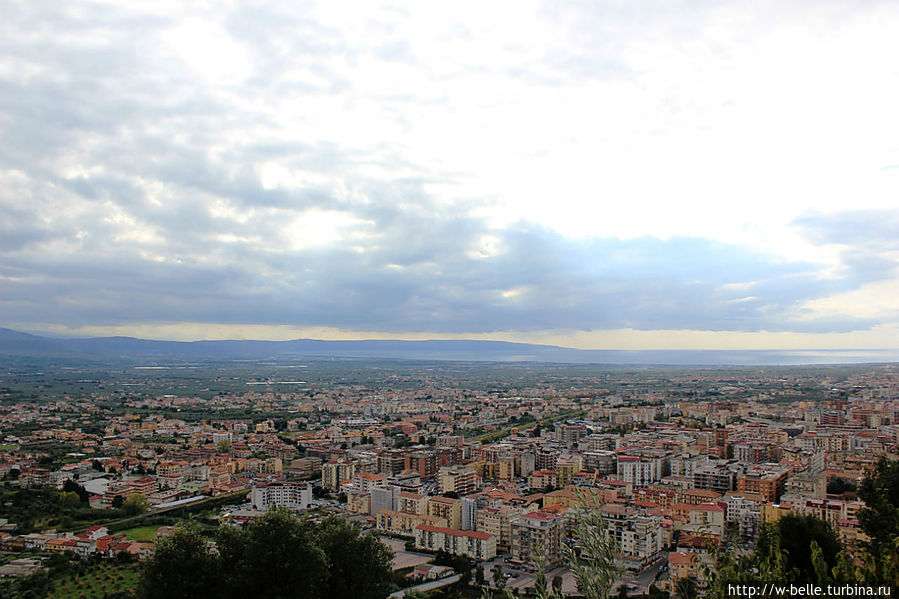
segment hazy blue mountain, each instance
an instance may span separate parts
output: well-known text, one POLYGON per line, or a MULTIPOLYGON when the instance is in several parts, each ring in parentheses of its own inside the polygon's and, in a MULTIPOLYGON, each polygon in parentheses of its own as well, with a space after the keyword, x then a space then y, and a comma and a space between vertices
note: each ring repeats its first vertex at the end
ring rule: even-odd
POLYGON ((331 341, 308 339, 281 341, 230 340, 185 342, 148 340, 126 337, 74 338, 52 338, 0 328, 0 355, 15 356, 141 360, 150 359, 258 359, 311 357, 413 359, 475 361, 502 361, 658 365, 742 365, 887 362, 899 360, 899 351, 885 350, 830 351, 820 350, 788 351, 689 351, 667 350, 630 351, 610 350, 581 350, 557 346, 495 341, 457 340, 402 341, 396 340, 331 341))

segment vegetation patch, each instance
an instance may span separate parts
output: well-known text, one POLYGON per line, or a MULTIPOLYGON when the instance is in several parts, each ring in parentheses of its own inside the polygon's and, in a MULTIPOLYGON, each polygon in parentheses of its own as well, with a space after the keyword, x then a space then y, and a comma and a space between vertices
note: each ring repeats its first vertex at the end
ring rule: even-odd
POLYGON ((136 563, 121 563, 110 560, 101 562, 83 573, 73 572, 53 582, 47 596, 59 599, 102 599, 120 593, 126 596, 136 587, 140 566, 136 563))
POLYGON ((124 531, 128 540, 142 542, 155 542, 156 538, 155 536, 158 526, 144 526, 128 529, 124 531))

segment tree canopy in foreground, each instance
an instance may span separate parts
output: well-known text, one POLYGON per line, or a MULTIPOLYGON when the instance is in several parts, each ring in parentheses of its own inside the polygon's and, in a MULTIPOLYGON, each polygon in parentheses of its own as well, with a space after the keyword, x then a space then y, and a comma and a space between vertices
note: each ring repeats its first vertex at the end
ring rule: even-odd
POLYGON ((178 525, 172 535, 160 542, 153 556, 143 567, 137 594, 143 599, 184 598, 201 596, 236 597, 256 596, 277 599, 295 598, 384 599, 392 588, 391 551, 372 534, 363 534, 358 526, 338 517, 332 517, 317 525, 300 521, 287 510, 272 510, 241 529, 226 525, 217 530, 215 551, 194 527, 178 525))

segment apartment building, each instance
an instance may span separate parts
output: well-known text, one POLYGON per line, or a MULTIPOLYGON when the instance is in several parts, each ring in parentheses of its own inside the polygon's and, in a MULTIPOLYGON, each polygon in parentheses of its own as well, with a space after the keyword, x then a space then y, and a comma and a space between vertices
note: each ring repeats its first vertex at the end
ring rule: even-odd
POLYGON ((455 465, 440 468, 437 477, 438 492, 441 494, 452 492, 462 495, 473 493, 477 490, 478 485, 476 471, 472 468, 459 465, 455 465))
POLYGON ((492 535, 480 532, 460 530, 448 527, 442 527, 425 524, 420 524, 415 529, 415 546, 419 549, 434 551, 441 550, 451 554, 467 556, 473 559, 483 561, 493 559, 497 554, 496 538, 492 535))
POLYGON ((763 464, 752 466, 737 478, 737 491, 761 494, 768 502, 776 503, 784 493, 789 469, 778 464, 763 464))
POLYGON ((602 450, 593 450, 583 452, 583 466, 584 470, 597 472, 600 474, 610 474, 617 471, 617 456, 614 451, 602 450))
POLYGON ((447 522, 449 527, 455 529, 461 529, 461 502, 459 499, 437 496, 427 497, 425 508, 425 514, 442 518, 447 522))
POLYGON ((553 514, 537 511, 516 516, 510 519, 510 551, 512 559, 518 562, 534 565, 534 551, 541 551, 545 557, 546 568, 553 568, 562 562, 562 542, 565 532, 566 524, 564 518, 553 514))
POLYGON ((274 506, 285 507, 295 510, 303 510, 308 508, 312 501, 312 485, 308 482, 277 482, 275 483, 265 483, 254 485, 251 491, 251 503, 256 510, 264 511, 274 506))
POLYGON ((736 476, 735 471, 723 464, 706 464, 693 470, 692 475, 693 487, 697 489, 702 489, 711 490, 723 494, 735 489, 736 476))
POLYGON ((356 471, 356 466, 355 462, 347 461, 332 461, 322 464, 322 486, 335 491, 339 491, 341 482, 352 479, 355 475, 356 471))
POLYGON ((602 507, 602 514, 607 526, 607 532, 615 541, 619 548, 618 557, 622 566, 630 570, 640 570, 653 561, 662 549, 661 517, 642 514, 632 507, 616 504, 609 504, 602 507))
POLYGON ((426 496, 422 494, 403 491, 398 494, 397 501, 398 511, 410 514, 422 514, 426 513, 426 496))
POLYGON ((477 518, 476 531, 483 532, 491 535, 497 538, 497 549, 504 551, 509 551, 511 543, 511 519, 517 516, 521 513, 521 509, 509 506, 489 506, 479 508, 477 512, 477 518))
POLYGON ((413 536, 416 527, 423 524, 440 527, 447 527, 448 524, 445 519, 424 514, 412 514, 390 510, 380 510, 377 515, 377 529, 384 530, 400 535, 413 536))
POLYGON ((661 480, 662 474, 662 460, 657 457, 644 457, 640 456, 620 455, 617 461, 617 477, 624 482, 629 483, 635 486, 643 486, 661 480))
POLYGON ((556 486, 557 481, 555 470, 534 470, 528 478, 528 487, 533 490, 540 490, 545 488, 548 486, 556 486))

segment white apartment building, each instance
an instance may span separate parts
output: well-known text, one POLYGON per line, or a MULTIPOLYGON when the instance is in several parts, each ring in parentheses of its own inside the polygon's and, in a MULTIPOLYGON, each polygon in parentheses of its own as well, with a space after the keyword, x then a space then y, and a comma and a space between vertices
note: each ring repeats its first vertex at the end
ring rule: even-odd
POLYGON ((661 480, 662 474, 662 462, 661 458, 653 457, 643 457, 622 455, 618 457, 617 466, 617 477, 625 482, 630 483, 635 486, 643 486, 661 480))
POLYGON ((251 493, 251 502, 255 510, 266 510, 273 506, 287 507, 293 510, 303 510, 308 508, 312 501, 312 484, 307 482, 277 482, 275 483, 260 484, 253 486, 251 493))

